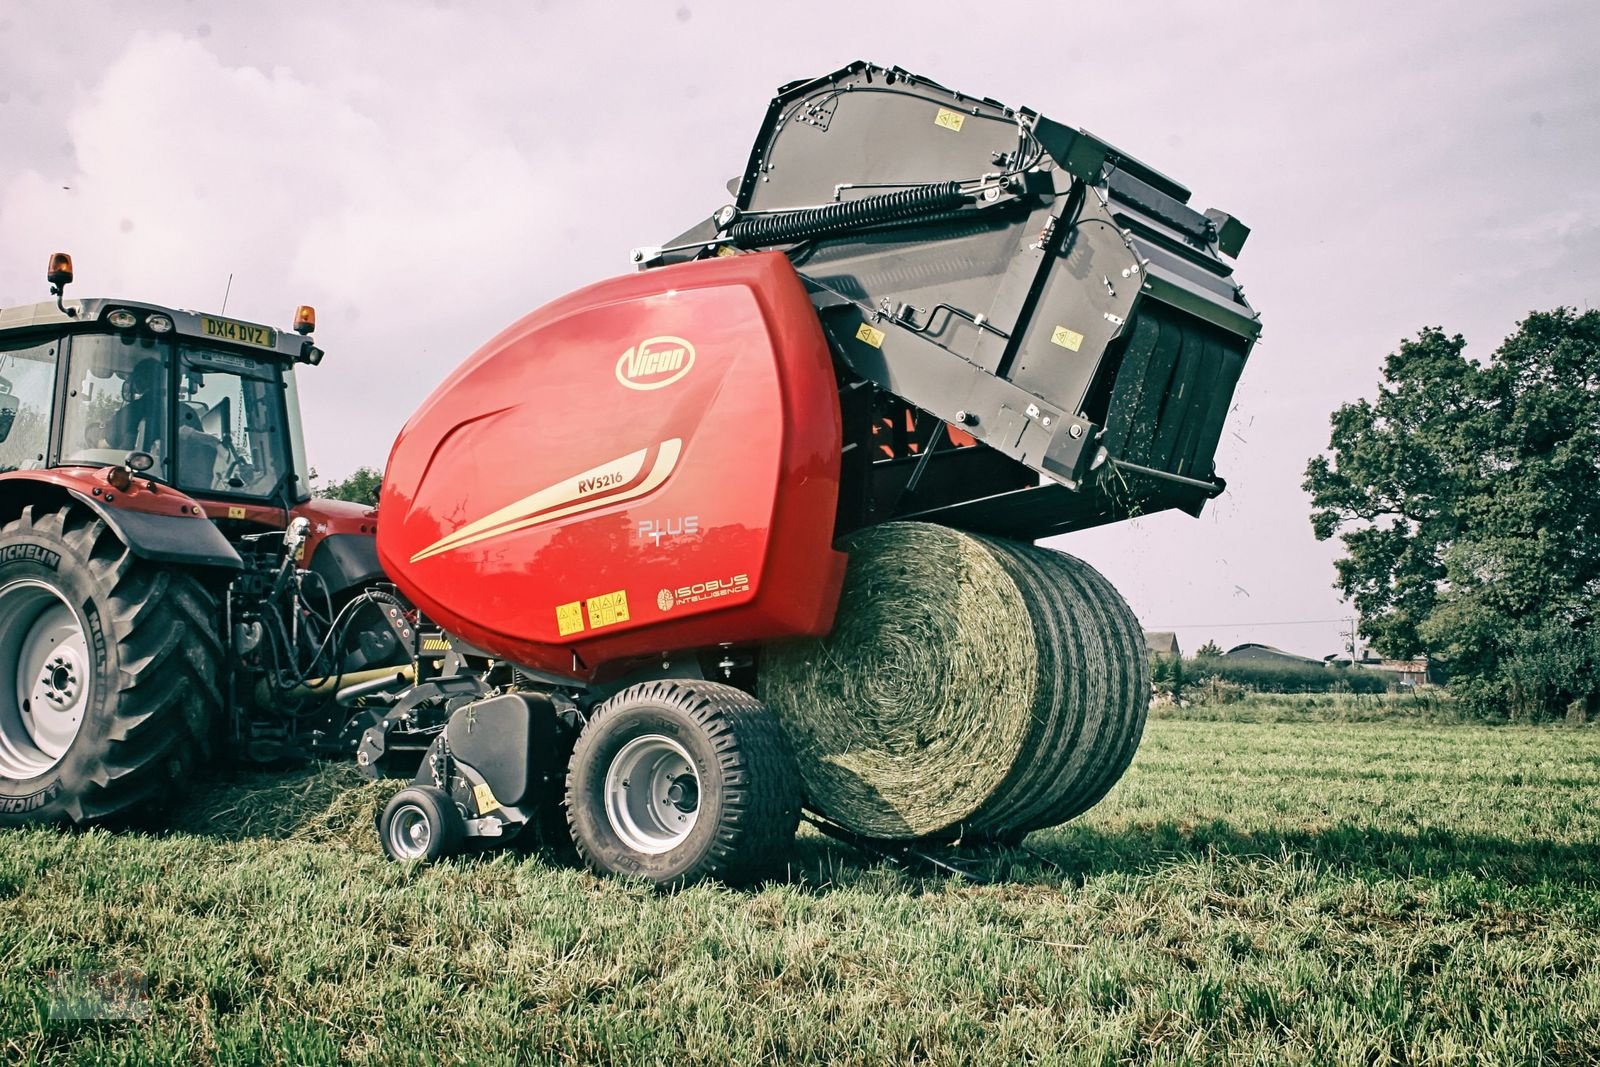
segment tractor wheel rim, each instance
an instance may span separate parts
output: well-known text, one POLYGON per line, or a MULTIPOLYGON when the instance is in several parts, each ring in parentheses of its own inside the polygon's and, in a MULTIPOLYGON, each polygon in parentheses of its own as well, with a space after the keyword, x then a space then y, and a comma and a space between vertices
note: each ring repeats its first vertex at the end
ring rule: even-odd
POLYGON ((419 805, 408 803, 396 809, 390 820, 388 835, 392 853, 402 859, 416 859, 426 856, 432 840, 433 830, 428 815, 419 805))
POLYGON ((80 618, 58 590, 40 581, 24 579, 0 587, 0 777, 22 780, 42 775, 60 763, 79 733, 93 694, 94 669, 80 618))
POLYGON ((647 855, 668 852, 684 841, 694 829, 700 813, 700 779, 687 750, 677 740, 663 735, 647 734, 630 740, 617 754, 606 771, 604 789, 606 815, 612 830, 628 848, 647 855))

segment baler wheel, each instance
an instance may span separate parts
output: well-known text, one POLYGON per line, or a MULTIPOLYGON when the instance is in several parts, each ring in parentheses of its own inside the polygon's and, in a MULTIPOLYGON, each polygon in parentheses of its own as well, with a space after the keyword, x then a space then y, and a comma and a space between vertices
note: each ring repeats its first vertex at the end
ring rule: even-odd
POLYGON ((748 693, 720 683, 674 679, 643 683, 622 691, 598 708, 579 737, 568 768, 566 809, 572 839, 588 866, 600 873, 639 877, 663 886, 679 886, 706 879, 743 883, 763 876, 784 856, 794 836, 800 813, 799 776, 791 752, 772 713, 748 693))
POLYGON ((388 803, 378 818, 378 831, 385 852, 391 859, 402 862, 415 861, 430 863, 461 851, 466 836, 463 816, 450 797, 441 790, 430 786, 411 786, 400 791, 388 803))
POLYGON ((0 825, 58 821, 85 822, 147 814, 174 795, 206 757, 222 704, 217 682, 222 654, 215 600, 195 576, 136 557, 108 526, 87 508, 69 505, 55 511, 28 506, 0 531, 0 825))

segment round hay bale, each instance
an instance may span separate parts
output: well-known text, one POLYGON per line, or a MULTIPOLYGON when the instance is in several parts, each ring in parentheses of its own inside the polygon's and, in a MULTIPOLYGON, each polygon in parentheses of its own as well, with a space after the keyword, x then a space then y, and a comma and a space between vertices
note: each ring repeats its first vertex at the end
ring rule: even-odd
POLYGON ((1071 556, 925 524, 893 523, 862 530, 846 543, 851 558, 833 632, 823 639, 777 643, 763 652, 757 694, 779 716, 799 760, 808 805, 856 833, 887 839, 974 835, 1004 837, 1064 821, 1098 801, 1127 767, 1142 731, 1149 686, 1142 634, 1131 612, 1102 576, 1071 556))
POLYGON ((1141 626, 1124 600, 1103 576, 1076 557, 1035 546, 990 539, 985 541, 1016 582, 1028 607, 1040 655, 1040 677, 1049 680, 1049 688, 1041 686, 1034 709, 1036 727, 1028 748, 990 804, 969 822, 966 832, 1006 838, 1063 822, 1088 809, 1105 795, 1127 769, 1143 734, 1150 693, 1149 663, 1141 626))

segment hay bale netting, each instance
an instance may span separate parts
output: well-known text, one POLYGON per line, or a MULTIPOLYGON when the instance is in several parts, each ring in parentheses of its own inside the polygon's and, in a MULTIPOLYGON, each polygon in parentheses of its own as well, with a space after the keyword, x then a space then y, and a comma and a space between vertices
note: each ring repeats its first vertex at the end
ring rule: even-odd
POLYGON ((1089 565, 1062 553, 925 524, 893 523, 862 530, 845 544, 851 558, 833 632, 824 639, 777 643, 762 653, 758 696, 777 713, 797 754, 809 807, 856 833, 887 839, 960 836, 1005 838, 1069 820, 1102 798, 1127 768, 1142 734, 1149 697, 1148 666, 1141 627, 1119 593, 1089 565))

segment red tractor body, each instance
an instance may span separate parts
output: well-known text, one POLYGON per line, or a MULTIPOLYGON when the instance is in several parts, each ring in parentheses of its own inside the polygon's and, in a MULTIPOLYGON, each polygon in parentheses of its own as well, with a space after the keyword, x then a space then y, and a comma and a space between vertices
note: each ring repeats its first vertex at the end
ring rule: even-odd
POLYGON ((832 623, 845 558, 832 548, 838 493, 841 431, 835 371, 816 313, 787 257, 769 253, 709 260, 600 282, 545 306, 491 340, 440 385, 401 431, 385 472, 378 549, 386 574, 438 625, 490 654, 554 673, 585 678, 666 651, 825 633, 832 623))

